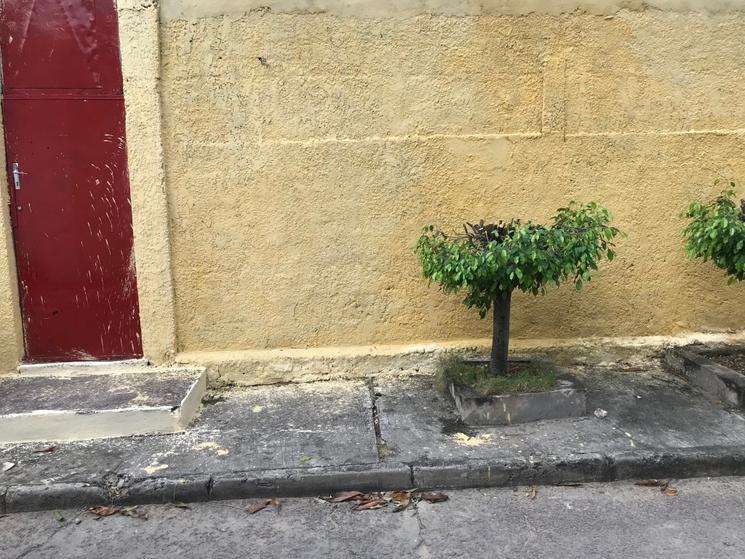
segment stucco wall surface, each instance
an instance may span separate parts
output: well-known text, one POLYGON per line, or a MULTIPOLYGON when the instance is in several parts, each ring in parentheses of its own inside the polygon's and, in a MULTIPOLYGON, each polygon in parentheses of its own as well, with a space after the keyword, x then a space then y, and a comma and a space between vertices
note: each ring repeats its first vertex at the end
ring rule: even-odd
POLYGON ((246 2, 203 3, 168 0, 161 5, 161 77, 164 153, 169 200, 178 348, 182 351, 200 351, 411 343, 485 337, 490 324, 422 280, 412 249, 422 226, 431 222, 458 230, 462 221, 518 217, 542 221, 571 199, 600 201, 609 206, 628 237, 618 243, 618 256, 580 293, 568 285, 541 298, 515 297, 512 334, 517 338, 660 335, 745 328, 744 286, 727 286, 723 275, 708 264, 687 262, 682 251, 680 214, 689 200, 715 194, 714 178, 745 177, 745 111, 740 84, 745 83, 745 17, 737 2, 709 3, 709 10, 689 11, 702 3, 657 2, 663 9, 622 10, 631 3, 595 2, 597 9, 551 13, 530 10, 521 15, 473 7, 454 16, 434 9, 357 13, 293 6, 275 10, 246 2))

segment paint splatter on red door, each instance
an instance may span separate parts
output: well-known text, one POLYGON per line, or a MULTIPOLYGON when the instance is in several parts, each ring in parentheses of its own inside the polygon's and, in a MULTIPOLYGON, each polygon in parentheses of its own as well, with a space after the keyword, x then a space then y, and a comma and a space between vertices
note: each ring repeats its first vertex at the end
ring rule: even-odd
POLYGON ((3 60, 3 109, 13 229, 24 329, 27 361, 42 361, 128 358, 142 356, 126 151, 124 109, 116 11, 114 0, 5 0, 0 17, 0 44, 3 60))

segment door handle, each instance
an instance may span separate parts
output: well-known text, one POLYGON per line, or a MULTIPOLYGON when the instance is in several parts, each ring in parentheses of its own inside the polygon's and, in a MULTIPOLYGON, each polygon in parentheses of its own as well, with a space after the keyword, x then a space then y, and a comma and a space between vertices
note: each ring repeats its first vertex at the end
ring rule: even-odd
POLYGON ((18 162, 14 162, 12 166, 12 173, 13 177, 14 189, 17 191, 21 189, 21 175, 27 174, 21 171, 20 170, 18 162))

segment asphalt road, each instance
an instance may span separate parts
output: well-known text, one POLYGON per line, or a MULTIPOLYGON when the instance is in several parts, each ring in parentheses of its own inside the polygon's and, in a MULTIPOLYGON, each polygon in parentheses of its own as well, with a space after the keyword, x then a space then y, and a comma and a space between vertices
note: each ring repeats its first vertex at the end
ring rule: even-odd
POLYGON ((318 499, 284 499, 279 510, 271 507, 251 515, 244 508, 255 501, 230 501, 195 504, 183 509, 172 505, 139 507, 149 516, 147 520, 119 515, 98 519, 87 511, 74 510, 6 515, 0 518, 0 558, 180 558, 372 558, 403 557, 426 558, 592 558, 745 558, 745 478, 720 478, 672 481, 678 496, 667 496, 657 488, 636 486, 630 483, 590 484, 577 487, 538 487, 535 495, 531 488, 450 491, 448 502, 435 504, 421 503, 394 514, 391 507, 354 513, 349 503, 330 504, 318 499))

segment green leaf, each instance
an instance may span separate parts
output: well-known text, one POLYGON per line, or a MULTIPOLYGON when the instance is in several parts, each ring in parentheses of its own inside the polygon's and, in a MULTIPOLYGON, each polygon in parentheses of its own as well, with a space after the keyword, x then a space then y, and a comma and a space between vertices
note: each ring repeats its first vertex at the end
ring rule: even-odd
POLYGON ((745 241, 745 217, 740 207, 734 200, 735 194, 733 189, 723 191, 715 200, 704 203, 696 202, 689 205, 686 215, 689 221, 683 230, 685 254, 690 258, 699 258, 705 261, 711 260, 715 265, 726 271, 730 278, 727 282, 732 283, 743 280, 743 269, 739 261, 745 241))

